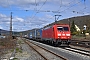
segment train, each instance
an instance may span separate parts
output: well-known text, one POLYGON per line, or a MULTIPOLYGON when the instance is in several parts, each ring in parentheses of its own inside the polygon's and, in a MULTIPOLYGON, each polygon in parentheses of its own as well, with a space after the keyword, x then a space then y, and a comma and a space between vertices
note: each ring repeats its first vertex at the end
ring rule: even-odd
POLYGON ((71 36, 70 28, 68 24, 53 24, 55 25, 45 27, 43 28, 37 28, 30 30, 28 34, 28 38, 33 40, 45 42, 55 45, 55 46, 60 45, 60 46, 63 45, 69 45, 70 44, 71 36))

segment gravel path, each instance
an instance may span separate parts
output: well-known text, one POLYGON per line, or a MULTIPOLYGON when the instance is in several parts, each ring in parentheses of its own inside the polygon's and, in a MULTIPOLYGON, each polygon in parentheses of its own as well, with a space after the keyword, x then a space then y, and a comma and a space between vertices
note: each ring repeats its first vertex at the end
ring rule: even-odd
MULTIPOLYGON (((31 48, 25 43, 24 43, 23 39, 19 38, 18 37, 17 43, 15 55, 15 60, 44 60, 40 55, 31 48), (18 49, 17 50, 17 48, 18 48, 18 49)), ((9 60, 10 57, 13 52, 11 51, 10 51, 2 56, 0 56, 0 60, 9 60)))
MULTIPOLYGON (((15 54, 15 58, 18 58, 18 60, 44 60, 40 55, 31 48, 25 43, 22 41, 23 44, 20 44, 22 51, 22 53, 17 53, 15 54)), ((18 39, 21 40, 23 39, 18 39)))

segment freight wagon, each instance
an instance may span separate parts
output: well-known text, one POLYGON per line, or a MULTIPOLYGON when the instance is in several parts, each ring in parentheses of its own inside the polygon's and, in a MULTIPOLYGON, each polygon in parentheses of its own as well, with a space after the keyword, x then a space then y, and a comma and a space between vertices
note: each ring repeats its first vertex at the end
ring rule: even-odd
POLYGON ((39 40, 37 41, 41 40, 42 34, 42 29, 34 28, 36 29, 32 29, 29 33, 28 35, 30 39, 37 40, 39 40))

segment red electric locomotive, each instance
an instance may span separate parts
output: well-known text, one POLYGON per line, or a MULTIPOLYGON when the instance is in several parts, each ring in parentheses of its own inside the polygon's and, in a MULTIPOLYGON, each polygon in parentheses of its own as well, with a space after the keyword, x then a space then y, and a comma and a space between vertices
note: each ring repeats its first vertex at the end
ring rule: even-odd
POLYGON ((64 44, 65 45, 69 45, 70 44, 71 36, 70 29, 69 25, 61 24, 57 24, 43 28, 42 33, 42 40, 49 42, 55 45, 63 45, 64 44))

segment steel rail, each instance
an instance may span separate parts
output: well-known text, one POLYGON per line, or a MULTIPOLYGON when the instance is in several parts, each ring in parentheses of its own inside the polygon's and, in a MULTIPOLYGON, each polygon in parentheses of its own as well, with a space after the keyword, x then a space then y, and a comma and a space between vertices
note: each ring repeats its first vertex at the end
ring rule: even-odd
POLYGON ((34 43, 29 41, 24 41, 37 52, 46 60, 49 60, 39 52, 32 46, 30 46, 30 42, 31 43, 41 48, 46 51, 47 51, 56 56, 62 59, 63 60, 67 60, 67 59, 51 51, 45 48, 38 45, 34 43))
POLYGON ((90 51, 87 51, 76 48, 68 47, 70 48, 62 48, 66 50, 67 50, 78 53, 83 55, 90 56, 90 51))

